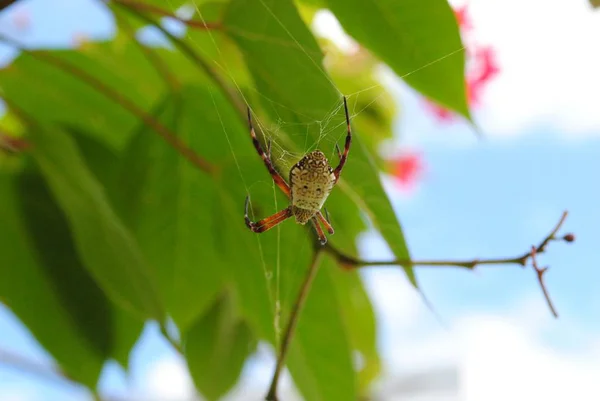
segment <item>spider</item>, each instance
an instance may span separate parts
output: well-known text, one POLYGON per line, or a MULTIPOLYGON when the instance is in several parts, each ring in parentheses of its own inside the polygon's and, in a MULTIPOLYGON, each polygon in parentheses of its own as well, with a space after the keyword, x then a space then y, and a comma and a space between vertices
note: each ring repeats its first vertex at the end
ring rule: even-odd
POLYGON ((339 179, 342 170, 346 162, 350 148, 352 136, 346 98, 343 97, 347 131, 343 155, 336 143, 336 149, 339 159, 338 165, 334 170, 330 165, 324 153, 319 150, 312 151, 306 155, 290 169, 289 178, 289 185, 275 169, 270 158, 270 141, 267 145, 267 154, 262 148, 253 128, 250 108, 248 108, 248 122, 253 144, 268 170, 274 182, 290 200, 289 206, 278 212, 257 222, 252 222, 248 216, 249 199, 247 195, 245 202, 245 225, 255 233, 262 233, 276 226, 294 215, 296 223, 303 225, 310 221, 313 226, 322 245, 326 243, 327 239, 321 227, 321 223, 330 235, 334 234, 334 230, 328 219, 323 216, 321 209, 331 191, 339 179))

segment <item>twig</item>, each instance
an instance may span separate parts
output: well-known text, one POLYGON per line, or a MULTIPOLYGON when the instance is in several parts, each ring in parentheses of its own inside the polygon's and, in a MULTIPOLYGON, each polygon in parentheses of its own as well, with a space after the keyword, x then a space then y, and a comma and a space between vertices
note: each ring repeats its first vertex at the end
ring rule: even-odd
MULTIPOLYGON (((338 263, 342 264, 344 268, 351 269, 372 266, 408 266, 431 267, 460 267, 469 269, 473 269, 479 265, 492 265, 517 264, 524 266, 531 255, 530 251, 516 257, 504 258, 477 259, 461 260, 425 260, 397 259, 386 261, 368 261, 353 257, 346 254, 336 248, 329 242, 322 248, 335 257, 338 263)), ((573 242, 568 238, 574 238, 571 233, 561 237, 556 237, 555 235, 562 225, 567 215, 566 210, 561 217, 560 221, 552 231, 540 244, 536 249, 536 253, 543 253, 551 240, 563 240, 567 242, 573 242)))
POLYGON ((551 311, 555 318, 558 318, 558 315, 555 309, 551 300, 548 292, 543 280, 543 274, 547 271, 548 267, 539 268, 537 262, 536 257, 537 251, 535 246, 532 246, 531 251, 531 259, 532 265, 537 275, 538 281, 548 305, 551 311))
POLYGON ((27 49, 15 40, 0 35, 0 41, 4 42, 19 49, 20 50, 39 60, 54 66, 72 75, 112 100, 142 120, 144 124, 151 128, 179 153, 201 170, 208 173, 214 172, 215 167, 201 157, 184 143, 173 133, 156 119, 137 106, 134 102, 117 91, 111 88, 95 77, 89 74, 84 70, 53 56, 46 52, 34 52, 27 49))
POLYGON ((131 0, 111 0, 112 2, 121 4, 131 9, 148 12, 177 20, 191 28, 202 30, 218 30, 222 28, 221 23, 218 22, 214 23, 206 23, 202 21, 198 21, 181 18, 172 12, 153 5, 131 0))
MULTIPOLYGON (((574 242, 575 236, 570 233, 558 238, 557 234, 566 219, 568 212, 565 211, 552 231, 541 241, 539 245, 524 253, 515 257, 465 260, 424 260, 398 259, 386 261, 368 261, 359 259, 346 254, 336 248, 329 242, 322 248, 327 252, 332 255, 343 268, 351 270, 363 267, 376 266, 394 266, 417 267, 455 267, 464 268, 472 270, 477 266, 484 265, 497 265, 516 264, 525 266, 530 257, 535 263, 535 256, 544 252, 551 241, 557 241, 574 242)), ((546 289, 541 278, 542 274, 547 269, 539 269, 534 266, 538 274, 539 280, 553 315, 558 316, 551 302, 546 289)))
POLYGON ((318 247, 315 252, 311 263, 290 315, 278 355, 276 367, 274 373, 268 393, 265 398, 268 401, 277 401, 277 391, 278 381, 286 359, 290 344, 298 322, 300 313, 304 305, 313 281, 316 276, 322 258, 324 254, 322 247, 318 247))

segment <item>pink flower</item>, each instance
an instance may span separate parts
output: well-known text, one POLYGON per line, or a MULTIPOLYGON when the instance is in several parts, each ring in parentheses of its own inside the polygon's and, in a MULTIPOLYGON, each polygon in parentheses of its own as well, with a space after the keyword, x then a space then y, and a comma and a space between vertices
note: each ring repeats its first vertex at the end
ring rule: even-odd
POLYGON ((21 32, 25 32, 30 28, 31 24, 31 20, 30 13, 24 8, 20 8, 15 10, 12 16, 12 22, 16 29, 21 32))
POLYGON ((494 50, 489 46, 476 48, 474 52, 473 62, 474 64, 467 78, 467 93, 469 104, 474 105, 478 105, 480 102, 482 92, 485 87, 499 72, 499 68, 496 61, 494 50))
POLYGON ((403 189, 412 189, 418 181, 422 174, 424 169, 424 163, 421 154, 414 152, 405 152, 390 160, 389 170, 399 187, 403 189))
MULTIPOLYGON (((494 79, 500 70, 496 58, 495 50, 489 45, 481 45, 474 40, 474 28, 471 22, 468 12, 468 6, 465 5, 455 10, 455 14, 463 37, 463 42, 467 43, 466 47, 467 63, 465 82, 467 95, 467 102, 471 108, 480 105, 482 94, 490 81, 494 79)), ((432 102, 426 100, 426 107, 439 121, 446 122, 450 122, 454 120, 454 112, 432 102)))

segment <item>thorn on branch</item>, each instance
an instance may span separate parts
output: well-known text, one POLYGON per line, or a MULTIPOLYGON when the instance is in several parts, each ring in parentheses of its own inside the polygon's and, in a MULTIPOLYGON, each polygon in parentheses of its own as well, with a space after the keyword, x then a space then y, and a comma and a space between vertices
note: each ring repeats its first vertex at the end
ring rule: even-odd
POLYGON ((551 300, 543 279, 544 273, 548 270, 548 266, 540 268, 538 265, 536 257, 537 251, 536 247, 532 245, 531 252, 531 259, 532 265, 537 274, 538 281, 541 287, 543 293, 551 312, 555 318, 558 318, 558 315, 554 306, 551 300))

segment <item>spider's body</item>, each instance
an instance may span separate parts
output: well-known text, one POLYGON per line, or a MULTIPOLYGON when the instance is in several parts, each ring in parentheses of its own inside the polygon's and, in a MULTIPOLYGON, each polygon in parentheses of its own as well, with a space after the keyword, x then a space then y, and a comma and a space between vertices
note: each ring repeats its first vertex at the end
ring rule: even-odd
POLYGON ((315 214, 321 210, 336 181, 336 178, 330 165, 325 155, 320 150, 315 150, 305 156, 291 168, 289 178, 291 193, 291 198, 292 212, 298 224, 306 224, 315 214))
POLYGON ((249 197, 246 198, 245 211, 245 222, 248 228, 257 233, 265 232, 291 217, 295 217, 296 222, 303 225, 310 221, 317 232, 321 244, 325 244, 327 240, 321 227, 321 223, 331 235, 335 230, 321 212, 324 203, 339 179, 342 169, 347 159, 351 143, 351 128, 346 100, 344 96, 344 105, 347 127, 347 133, 343 155, 336 144, 336 147, 340 161, 336 169, 332 168, 323 152, 316 150, 306 155, 290 169, 289 180, 290 184, 286 183, 273 165, 270 158, 270 142, 268 146, 268 153, 264 152, 252 126, 250 109, 248 107, 248 119, 251 137, 255 147, 276 184, 290 200, 290 206, 272 215, 257 222, 252 222, 248 216, 249 197))

